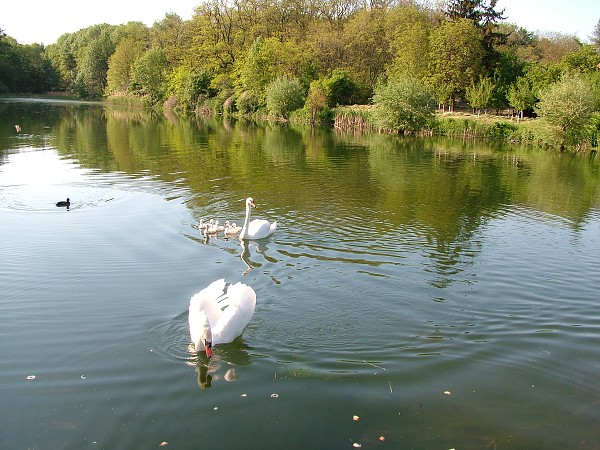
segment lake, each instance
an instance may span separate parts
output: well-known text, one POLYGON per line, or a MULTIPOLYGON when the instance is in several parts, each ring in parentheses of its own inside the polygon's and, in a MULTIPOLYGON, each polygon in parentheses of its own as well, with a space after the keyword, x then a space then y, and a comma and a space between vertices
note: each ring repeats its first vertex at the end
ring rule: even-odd
POLYGON ((593 155, 560 154, 538 149, 438 138, 423 139, 240 122, 163 117, 90 103, 12 99, 0 101, 0 399, 0 448, 13 449, 181 449, 352 448, 427 449, 596 449, 600 444, 600 160, 593 155), (212 360, 190 352, 187 313, 190 297, 218 278, 251 285, 258 297, 254 316, 240 339, 214 348, 212 360), (279 221, 276 234, 259 241, 205 237, 196 229, 200 218, 242 223, 248 195, 258 203, 252 216, 279 221), (69 197, 70 209, 54 206, 69 197))

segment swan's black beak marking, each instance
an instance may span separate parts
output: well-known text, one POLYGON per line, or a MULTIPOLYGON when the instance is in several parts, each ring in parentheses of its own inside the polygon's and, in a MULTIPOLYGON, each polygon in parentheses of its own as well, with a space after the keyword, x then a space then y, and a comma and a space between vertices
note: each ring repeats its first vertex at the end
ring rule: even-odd
POLYGON ((209 357, 209 360, 212 356, 212 342, 207 341, 206 340, 204 344, 205 346, 205 352, 208 359, 209 357))

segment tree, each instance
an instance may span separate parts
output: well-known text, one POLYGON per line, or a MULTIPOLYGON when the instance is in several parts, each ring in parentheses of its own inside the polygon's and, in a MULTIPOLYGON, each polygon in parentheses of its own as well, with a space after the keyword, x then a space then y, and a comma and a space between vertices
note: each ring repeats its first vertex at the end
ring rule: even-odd
POLYGON ((466 98, 472 108, 476 109, 479 117, 481 109, 485 108, 491 105, 491 103, 494 91, 494 83, 488 78, 480 77, 477 83, 473 82, 466 90, 466 98))
POLYGON ((338 69, 333 71, 333 73, 328 77, 322 79, 322 85, 327 101, 329 107, 334 107, 340 105, 346 105, 351 104, 354 95, 357 89, 356 85, 347 72, 338 69))
POLYGON ((484 62, 488 71, 494 67, 497 61, 498 54, 495 48, 496 46, 505 42, 508 36, 506 34, 497 32, 499 21, 504 20, 504 9, 501 11, 495 11, 497 0, 449 0, 447 6, 446 15, 453 21, 464 19, 471 20, 478 28, 482 30, 483 45, 486 56, 484 62))
POLYGON ((425 78, 428 71, 429 37, 430 33, 434 26, 427 10, 417 5, 401 6, 392 9, 387 16, 386 28, 387 38, 390 42, 391 63, 387 65, 387 75, 392 78, 400 76, 411 76, 421 79, 425 78))
POLYGON ((590 37, 590 41, 600 52, 600 18, 595 26, 591 36, 590 37))
POLYGON ((138 44, 129 38, 124 38, 117 46, 114 52, 109 59, 108 64, 106 94, 112 95, 129 91, 130 82, 131 68, 134 61, 138 58, 142 51, 138 44))
POLYGON ((595 46, 588 44, 584 44, 578 51, 566 54, 561 61, 561 65, 565 71, 576 72, 583 74, 597 71, 600 63, 600 51, 595 46))
POLYGON ((304 107, 304 108, 310 112, 311 120, 311 124, 316 124, 318 119, 322 123, 321 117, 329 112, 328 101, 324 86, 323 85, 322 80, 316 80, 311 83, 304 107))
POLYGON ((434 113, 434 104, 433 99, 426 86, 420 81, 411 77, 400 77, 376 86, 373 101, 375 107, 373 115, 376 123, 381 129, 395 130, 401 133, 415 132, 424 128, 434 113))
POLYGON ((304 89, 298 79, 285 76, 280 76, 270 83, 266 90, 266 103, 268 111, 274 116, 286 119, 291 112, 302 107, 305 101, 304 96, 305 96, 304 89))
POLYGON ((586 127, 594 110, 595 104, 594 94, 590 85, 580 75, 569 75, 551 85, 540 94, 540 100, 537 106, 538 115, 550 126, 555 138, 562 149, 570 145, 576 146, 580 144, 585 134, 586 127))
POLYGON ((168 94, 174 96, 177 101, 177 109, 179 112, 188 113, 195 111, 202 99, 208 98, 211 93, 210 85, 211 79, 208 74, 194 70, 181 66, 172 70, 168 78, 168 94))
POLYGON ((481 34, 472 21, 467 19, 460 19, 454 22, 445 22, 431 32, 430 39, 429 69, 430 73, 428 79, 436 91, 443 94, 436 96, 444 103, 448 102, 451 108, 457 96, 462 95, 468 86, 483 73, 483 65, 484 51, 481 34))
POLYGON ((344 52, 346 59, 346 71, 351 73, 352 78, 368 93, 366 97, 370 97, 373 88, 377 80, 385 71, 386 65, 390 59, 389 44, 385 30, 385 19, 387 12, 384 8, 374 7, 366 9, 362 9, 353 14, 344 25, 343 39, 344 45, 344 52))
POLYGON ((75 81, 76 89, 80 97, 87 98, 100 98, 103 94, 105 90, 107 80, 108 60, 114 51, 115 46, 110 37, 109 30, 102 30, 98 37, 92 39, 85 48, 83 55, 77 66, 77 75, 75 81))
POLYGON ((527 77, 519 77, 514 84, 510 85, 507 95, 507 99, 511 107, 518 111, 518 117, 519 119, 523 118, 523 114, 524 110, 531 109, 534 105, 537 99, 533 90, 531 82, 527 77))
POLYGON ((183 57, 182 49, 182 44, 184 37, 184 27, 183 20, 177 14, 171 13, 167 13, 161 21, 155 21, 150 30, 151 41, 151 45, 161 48, 171 66, 178 64, 183 57))
POLYGON ((165 79, 165 71, 168 65, 167 59, 161 49, 156 47, 152 47, 141 55, 133 64, 131 74, 132 82, 130 88, 134 93, 144 96, 149 105, 153 107, 157 106, 164 99, 164 94, 163 83, 165 79))

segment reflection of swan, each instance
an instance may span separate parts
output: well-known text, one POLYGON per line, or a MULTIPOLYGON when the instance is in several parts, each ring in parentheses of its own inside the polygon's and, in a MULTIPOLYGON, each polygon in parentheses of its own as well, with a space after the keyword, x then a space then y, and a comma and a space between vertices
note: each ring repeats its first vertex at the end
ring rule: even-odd
POLYGON ((212 222, 212 218, 210 222, 205 222, 204 219, 200 219, 198 226, 199 231, 203 233, 204 233, 209 226, 212 222))
POLYGON ((56 206, 59 207, 65 207, 69 208, 70 204, 70 200, 68 197, 66 201, 60 201, 56 203, 56 206))
POLYGON ((253 289, 245 284, 239 283, 227 286, 223 278, 212 283, 190 299, 189 318, 190 336, 196 352, 204 350, 209 359, 212 355, 212 346, 223 343, 229 343, 240 335, 253 316, 256 302, 256 295, 253 289))
POLYGON ((272 234, 277 229, 277 222, 270 223, 266 220, 260 219, 255 219, 250 222, 251 207, 256 207, 253 198, 249 197, 246 200, 246 214, 244 224, 240 233, 240 239, 260 239, 265 238, 272 234))

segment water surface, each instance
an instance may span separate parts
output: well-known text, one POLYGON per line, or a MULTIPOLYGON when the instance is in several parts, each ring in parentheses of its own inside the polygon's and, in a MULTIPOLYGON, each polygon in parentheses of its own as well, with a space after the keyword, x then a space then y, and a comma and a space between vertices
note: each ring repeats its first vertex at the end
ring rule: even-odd
POLYGON ((0 103, 0 309, 3 319, 0 334, 1 447, 19 449, 154 448, 167 441, 170 448, 353 448, 353 443, 366 448, 597 448, 600 437, 600 346, 599 278, 600 228, 599 162, 598 158, 443 139, 413 139, 374 135, 346 135, 326 130, 157 117, 85 103, 13 101, 0 103), (258 298, 255 316, 240 339, 216 349, 211 363, 188 352, 187 308, 190 296, 220 277, 252 285, 258 298), (277 232, 268 239, 243 245, 237 239, 206 239, 195 229, 200 218, 243 222, 245 197, 251 195, 259 205, 253 214, 280 223, 277 232), (69 196, 70 210, 54 206, 69 196))

